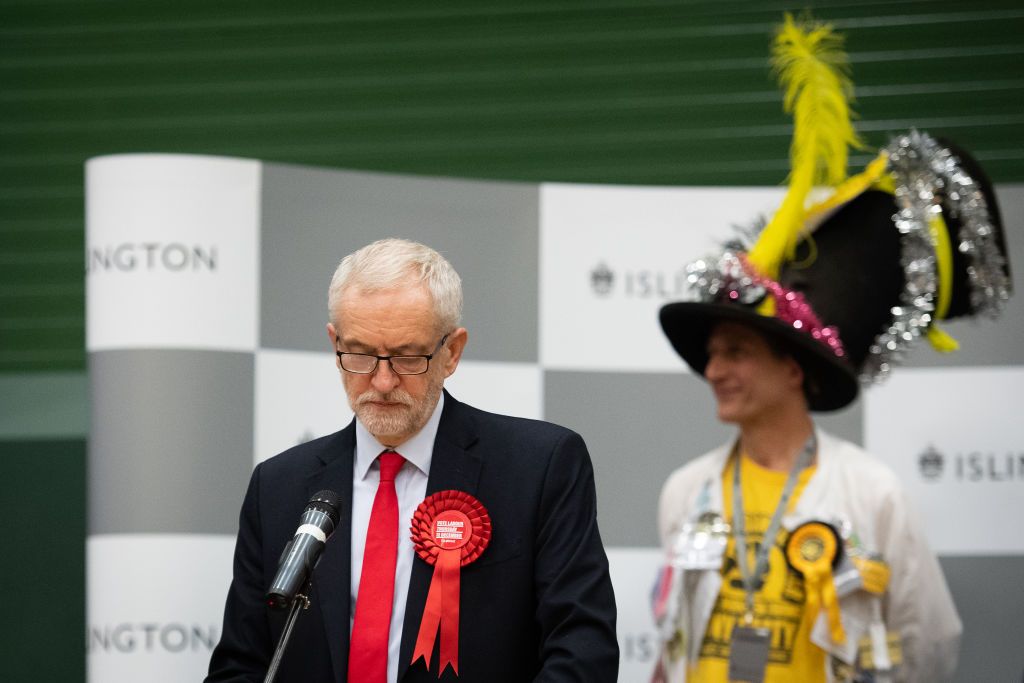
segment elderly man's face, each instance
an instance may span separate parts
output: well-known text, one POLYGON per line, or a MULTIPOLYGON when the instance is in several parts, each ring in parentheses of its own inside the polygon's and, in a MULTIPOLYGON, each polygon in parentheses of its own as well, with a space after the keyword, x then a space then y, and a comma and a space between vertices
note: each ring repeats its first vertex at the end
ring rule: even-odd
POLYGON ((389 362, 379 361, 371 374, 354 374, 339 368, 351 407, 367 430, 384 445, 396 447, 416 434, 426 423, 437 403, 445 379, 455 371, 466 341, 466 329, 438 330, 429 291, 423 286, 410 286, 368 293, 353 289, 346 291, 334 316, 339 326, 328 324, 327 329, 332 345, 339 351, 386 356, 432 354, 442 336, 449 334, 445 345, 434 354, 426 373, 418 375, 400 375, 395 373, 389 362))

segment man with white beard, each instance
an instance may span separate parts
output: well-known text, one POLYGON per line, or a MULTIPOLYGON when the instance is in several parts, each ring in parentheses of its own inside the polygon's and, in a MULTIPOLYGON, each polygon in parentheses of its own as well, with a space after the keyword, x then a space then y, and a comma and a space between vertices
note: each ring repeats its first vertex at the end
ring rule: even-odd
POLYGON ((460 277, 439 253, 421 244, 391 238, 373 243, 343 259, 330 285, 328 337, 355 420, 339 432, 290 449, 256 467, 241 513, 233 579, 227 600, 223 636, 212 656, 208 681, 262 681, 283 628, 284 614, 268 611, 263 599, 304 505, 316 490, 337 491, 339 521, 313 574, 309 610, 298 619, 276 680, 388 683, 399 681, 616 681, 618 660, 614 601, 606 557, 597 526, 593 468, 581 436, 550 423, 491 414, 461 403, 444 390, 444 380, 456 371, 469 335, 461 325, 462 293, 460 277))

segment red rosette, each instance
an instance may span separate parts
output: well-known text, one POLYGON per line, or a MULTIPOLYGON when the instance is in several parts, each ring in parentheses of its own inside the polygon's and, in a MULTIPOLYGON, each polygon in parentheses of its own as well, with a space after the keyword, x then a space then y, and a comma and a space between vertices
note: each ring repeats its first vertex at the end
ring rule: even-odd
POLYGON ((411 664, 423 657, 428 670, 435 643, 440 632, 440 661, 438 673, 439 678, 449 664, 458 676, 459 627, 461 568, 476 560, 485 550, 491 538, 491 521, 486 509, 475 497, 462 491, 446 490, 429 495, 418 507, 411 521, 411 538, 418 557, 434 567, 411 664))
POLYGON ((453 549, 442 544, 445 540, 436 537, 435 522, 440 518, 444 517, 443 513, 461 513, 470 525, 469 533, 461 541, 461 555, 460 566, 465 566, 474 561, 483 553, 489 543, 491 535, 491 523, 489 515, 483 505, 473 495, 457 490, 445 490, 430 495, 420 504, 414 513, 411 524, 411 539, 418 555, 431 565, 435 565, 441 549, 453 549))

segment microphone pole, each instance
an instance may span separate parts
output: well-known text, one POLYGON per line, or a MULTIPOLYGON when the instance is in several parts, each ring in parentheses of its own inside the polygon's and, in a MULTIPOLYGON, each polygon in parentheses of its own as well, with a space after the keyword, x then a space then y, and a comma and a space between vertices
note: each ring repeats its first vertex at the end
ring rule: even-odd
POLYGON ((317 493, 311 498, 300 519, 300 526, 283 551, 277 574, 265 597, 268 607, 279 609, 288 606, 289 612, 263 683, 273 683, 300 611, 309 608, 312 573, 325 544, 338 522, 338 495, 332 491, 325 490, 317 493))
POLYGON ((273 683, 273 679, 278 675, 278 669, 281 665, 281 657, 285 655, 285 650, 292 635, 292 631, 299 616, 299 611, 303 609, 309 609, 309 593, 310 583, 308 578, 292 601, 292 605, 288 611, 288 617, 285 621, 285 629, 278 640, 278 645, 273 650, 273 657, 270 661, 270 668, 266 670, 266 678, 263 679, 263 683, 273 683))
POLYGON ((308 609, 310 604, 308 596, 312 582, 307 579, 303 586, 292 601, 282 634, 278 642, 265 679, 263 683, 273 683, 280 665, 283 654, 289 640, 300 610, 308 609))

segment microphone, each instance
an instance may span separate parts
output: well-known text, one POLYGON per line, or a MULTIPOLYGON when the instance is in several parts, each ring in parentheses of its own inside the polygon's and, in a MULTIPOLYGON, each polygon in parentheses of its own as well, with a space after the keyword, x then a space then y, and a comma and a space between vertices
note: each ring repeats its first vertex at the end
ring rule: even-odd
POLYGON ((308 503, 300 518, 300 524, 294 536, 284 548, 276 575, 265 597, 268 607, 283 609, 289 607, 296 595, 308 580, 328 538, 334 530, 339 520, 338 505, 338 494, 329 490, 324 490, 315 494, 308 503))

